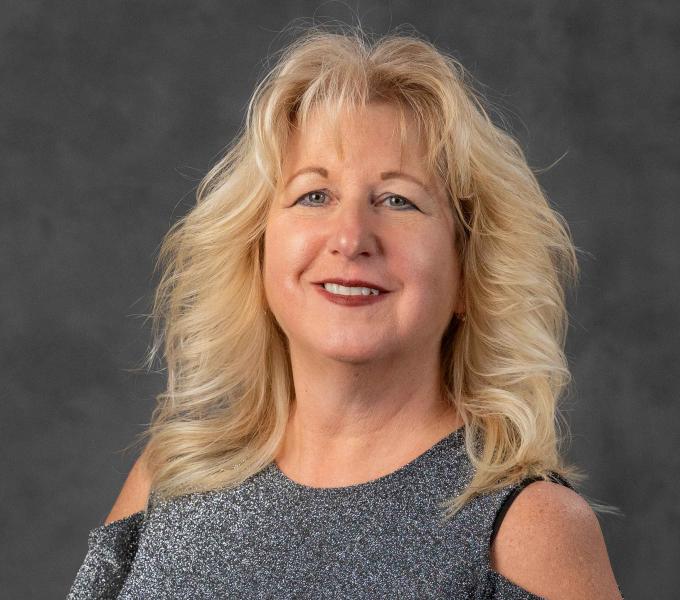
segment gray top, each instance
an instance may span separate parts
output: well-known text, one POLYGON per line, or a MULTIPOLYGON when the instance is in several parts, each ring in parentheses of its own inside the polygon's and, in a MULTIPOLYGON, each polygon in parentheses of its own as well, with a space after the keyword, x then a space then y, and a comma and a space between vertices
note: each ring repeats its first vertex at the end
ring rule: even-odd
MULTIPOLYGON (((67 600, 103 599, 234 598, 420 598, 533 600, 540 599, 490 568, 489 553, 491 537, 510 501, 526 481, 473 499, 450 520, 442 524, 437 503, 461 491, 474 474, 464 446, 464 427, 455 430, 406 465, 378 479, 352 486, 325 488, 307 487, 288 478, 273 462, 236 488, 186 495, 166 501, 152 501, 148 510, 91 530, 88 550, 67 600)), ((562 484, 572 487, 567 481, 556 476, 562 484)))

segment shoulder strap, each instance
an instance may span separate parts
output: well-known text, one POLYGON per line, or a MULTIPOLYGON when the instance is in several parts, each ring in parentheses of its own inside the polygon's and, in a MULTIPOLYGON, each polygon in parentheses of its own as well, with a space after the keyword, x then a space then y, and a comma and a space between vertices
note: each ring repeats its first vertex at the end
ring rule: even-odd
MULTIPOLYGON (((506 498, 497 513, 494 521, 490 540, 490 544, 492 544, 504 517, 511 504, 520 492, 531 483, 542 480, 542 477, 538 476, 534 476, 523 479, 511 492, 506 498)), ((557 473, 551 471, 549 474, 550 479, 557 483, 559 483, 573 490, 574 489, 571 483, 566 479, 557 473)))

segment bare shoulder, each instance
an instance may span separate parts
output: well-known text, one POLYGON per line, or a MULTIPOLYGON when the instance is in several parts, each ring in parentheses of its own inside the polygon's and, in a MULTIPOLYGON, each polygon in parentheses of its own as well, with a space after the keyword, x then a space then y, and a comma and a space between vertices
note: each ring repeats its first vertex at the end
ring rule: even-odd
POLYGON ((144 452, 133 465, 111 510, 104 523, 107 524, 146 509, 148 499, 150 490, 150 475, 145 462, 144 452))
POLYGON ((604 538, 596 515, 582 496, 567 487, 549 481, 537 481, 526 486, 511 503, 491 547, 491 567, 515 583, 533 593, 551 600, 573 600, 579 598, 596 598, 604 600, 622 600, 610 562, 604 538))

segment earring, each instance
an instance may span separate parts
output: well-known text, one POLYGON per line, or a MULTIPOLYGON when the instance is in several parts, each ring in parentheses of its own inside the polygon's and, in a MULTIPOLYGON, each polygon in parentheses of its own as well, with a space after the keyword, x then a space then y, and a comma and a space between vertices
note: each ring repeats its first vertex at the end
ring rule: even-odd
POLYGON ((467 317, 466 313, 461 313, 457 315, 459 320, 462 322, 465 322, 467 318, 467 317))

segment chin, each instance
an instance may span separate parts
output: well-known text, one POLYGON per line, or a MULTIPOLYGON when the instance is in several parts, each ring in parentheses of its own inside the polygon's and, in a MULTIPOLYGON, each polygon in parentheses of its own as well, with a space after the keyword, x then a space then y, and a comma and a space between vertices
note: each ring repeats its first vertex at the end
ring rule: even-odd
POLYGON ((329 346, 322 348, 317 348, 317 352, 327 358, 351 364, 364 364, 372 361, 384 359, 387 355, 384 348, 378 347, 374 344, 367 346, 364 344, 358 344, 354 346, 346 344, 340 345, 329 346))

